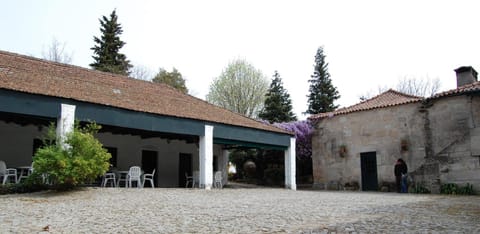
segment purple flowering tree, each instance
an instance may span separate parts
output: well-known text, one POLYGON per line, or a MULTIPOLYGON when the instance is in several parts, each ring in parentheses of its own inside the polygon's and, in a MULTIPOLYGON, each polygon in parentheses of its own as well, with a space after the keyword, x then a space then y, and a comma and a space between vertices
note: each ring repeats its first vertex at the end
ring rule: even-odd
POLYGON ((296 141, 296 157, 299 159, 307 159, 311 158, 312 152, 312 138, 313 128, 311 124, 307 121, 295 121, 297 122, 279 123, 272 124, 277 127, 285 130, 290 131, 295 133, 296 141))

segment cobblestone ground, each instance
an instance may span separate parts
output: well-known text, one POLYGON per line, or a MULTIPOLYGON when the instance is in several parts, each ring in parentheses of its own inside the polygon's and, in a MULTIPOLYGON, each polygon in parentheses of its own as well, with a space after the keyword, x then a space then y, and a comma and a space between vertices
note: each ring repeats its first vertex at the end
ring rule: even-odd
POLYGON ((195 189, 135 189, 113 188, 85 188, 79 191, 57 194, 49 192, 21 195, 0 195, 0 233, 37 233, 47 230, 52 233, 334 233, 453 233, 480 233, 480 196, 455 196, 352 192, 300 191, 293 191, 281 189, 228 189, 207 191, 195 189))

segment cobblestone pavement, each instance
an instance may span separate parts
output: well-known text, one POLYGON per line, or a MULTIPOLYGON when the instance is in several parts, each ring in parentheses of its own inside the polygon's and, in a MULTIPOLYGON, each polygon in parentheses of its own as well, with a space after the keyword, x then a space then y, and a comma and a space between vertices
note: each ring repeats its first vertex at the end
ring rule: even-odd
POLYGON ((354 192, 300 191, 293 191, 282 189, 228 189, 207 191, 195 189, 135 189, 113 188, 85 188, 78 191, 57 194, 48 192, 20 195, 0 195, 0 233, 37 233, 47 230, 52 233, 334 233, 453 233, 480 233, 480 196, 455 196, 354 192))

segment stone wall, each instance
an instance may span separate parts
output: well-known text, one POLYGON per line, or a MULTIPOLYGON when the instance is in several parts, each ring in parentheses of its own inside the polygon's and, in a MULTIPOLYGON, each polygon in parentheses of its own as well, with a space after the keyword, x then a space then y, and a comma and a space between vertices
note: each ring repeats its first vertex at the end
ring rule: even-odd
POLYGON ((336 184, 343 185, 348 182, 357 182, 361 185, 361 173, 360 154, 366 152, 376 152, 378 180, 379 184, 396 182, 393 172, 394 164, 398 158, 403 158, 411 170, 415 170, 415 167, 421 164, 424 155, 423 128, 422 116, 418 115, 419 103, 413 103, 404 105, 351 113, 321 120, 317 125, 312 139, 314 184, 317 188, 325 187, 329 184, 336 184), (345 146, 347 153, 342 157, 339 152, 341 146, 345 146))
POLYGON ((358 182, 361 189, 361 171, 360 154, 364 152, 376 152, 378 180, 380 186, 384 183, 394 183, 393 167, 397 159, 401 157, 406 161, 413 180, 429 189, 434 193, 440 193, 440 184, 449 183, 463 184, 470 183, 477 192, 480 186, 480 96, 463 95, 454 97, 445 97, 428 101, 352 113, 333 117, 320 120, 316 125, 312 141, 312 153, 314 184, 318 188, 325 188, 333 184, 333 188, 338 188, 348 182, 358 182), (346 149, 346 154, 342 157, 339 152, 343 145, 346 149))
MULTIPOLYGON (((471 96, 464 95, 460 96, 438 99, 431 102, 429 107, 430 125, 432 135, 432 139, 433 165, 437 164, 438 172, 438 182, 442 183, 473 184, 474 189, 478 190, 480 187, 480 162, 479 158, 480 154, 480 96, 471 96)), ((433 185, 433 190, 439 189, 433 185)))

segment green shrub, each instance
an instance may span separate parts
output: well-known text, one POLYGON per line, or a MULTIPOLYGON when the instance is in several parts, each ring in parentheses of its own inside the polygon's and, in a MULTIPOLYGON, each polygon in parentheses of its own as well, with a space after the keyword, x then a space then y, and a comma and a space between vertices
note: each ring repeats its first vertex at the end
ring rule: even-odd
POLYGON ((104 174, 109 168, 109 160, 111 156, 98 140, 93 136, 101 127, 93 123, 88 124, 84 127, 80 127, 78 123, 76 123, 73 131, 67 135, 64 141, 68 146, 62 147, 55 139, 55 127, 51 125, 45 138, 44 142, 45 146, 39 149, 36 153, 33 161, 34 171, 32 178, 36 178, 37 182, 40 178, 45 179, 57 189, 67 189, 94 179, 104 174))
POLYGON ((46 184, 42 183, 43 179, 37 175, 39 174, 33 173, 31 175, 17 184, 10 184, 0 185, 0 195, 6 194, 21 193, 28 193, 41 191, 50 189, 48 188, 50 187, 46 184))
POLYGON ((427 194, 432 192, 427 188, 425 187, 423 183, 415 183, 415 185, 411 191, 412 193, 427 194))
POLYGON ((264 170, 264 180, 266 181, 267 185, 282 185, 284 182, 284 170, 283 168, 271 167, 264 170))
POLYGON ((473 187, 474 186, 468 183, 464 186, 460 186, 454 183, 448 183, 446 184, 442 184, 441 187, 441 192, 442 194, 459 195, 470 195, 474 194, 473 187))

